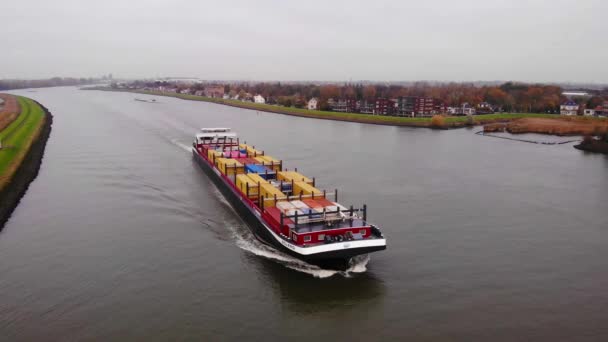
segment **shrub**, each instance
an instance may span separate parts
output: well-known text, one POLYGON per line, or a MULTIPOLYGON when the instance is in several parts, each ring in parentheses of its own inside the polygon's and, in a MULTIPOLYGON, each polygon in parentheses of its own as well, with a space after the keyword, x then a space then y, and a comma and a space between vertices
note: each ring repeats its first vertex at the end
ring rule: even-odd
POLYGON ((445 120, 444 116, 440 115, 434 115, 431 119, 431 125, 432 127, 441 128, 445 127, 445 120))

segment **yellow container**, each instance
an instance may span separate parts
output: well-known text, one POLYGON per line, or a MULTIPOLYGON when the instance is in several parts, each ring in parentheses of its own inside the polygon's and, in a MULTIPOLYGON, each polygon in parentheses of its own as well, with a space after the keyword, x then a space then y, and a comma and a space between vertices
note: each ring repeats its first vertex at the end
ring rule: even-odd
POLYGON ((293 191, 294 195, 298 195, 299 196, 300 194, 305 195, 310 195, 314 193, 315 197, 317 197, 317 195, 322 196, 323 192, 319 190, 311 185, 305 182, 301 181, 294 181, 294 187, 293 191))
POLYGON ((258 183, 262 184, 266 184, 269 183, 268 181, 259 175, 255 173, 248 173, 247 176, 257 185, 258 183))
POLYGON ((238 174, 236 177, 236 186, 245 194, 249 194, 248 198, 257 198, 258 192, 258 183, 252 179, 246 174, 238 174))
POLYGON ((250 157, 262 156, 263 155, 263 151, 257 150, 250 146, 247 146, 246 148, 247 152, 247 156, 250 157))
POLYGON ((280 171, 280 161, 270 156, 266 155, 258 157, 255 158, 255 159, 262 162, 262 163, 270 168, 274 171, 280 171))
POLYGON ((218 158, 219 158, 223 157, 223 153, 221 152, 209 149, 208 152, 208 159, 212 162, 218 158), (215 155, 215 159, 214 158, 215 155))
POLYGON ((274 199, 276 194, 277 201, 283 200, 283 201, 287 199, 285 194, 284 194, 278 189, 269 183, 260 183, 260 196, 265 198, 264 204, 264 208, 277 205, 274 199))
POLYGON ((217 158, 216 156, 216 162, 221 172, 225 175, 229 175, 244 174, 244 166, 239 162, 234 159, 224 158, 217 158))
POLYGON ((309 184, 313 185, 313 181, 310 179, 297 172, 293 171, 280 171, 282 172, 277 172, 277 178, 278 180, 282 180, 286 182, 297 181, 302 181, 309 184))

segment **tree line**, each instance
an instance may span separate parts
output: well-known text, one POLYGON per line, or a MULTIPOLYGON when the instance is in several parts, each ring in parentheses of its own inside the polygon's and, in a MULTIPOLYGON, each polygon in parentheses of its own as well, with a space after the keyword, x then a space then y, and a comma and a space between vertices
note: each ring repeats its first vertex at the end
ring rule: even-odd
POLYGON ((71 86, 93 84, 98 80, 91 78, 67 78, 55 77, 48 79, 28 80, 8 79, 0 80, 0 90, 20 89, 27 88, 55 87, 56 86, 71 86))

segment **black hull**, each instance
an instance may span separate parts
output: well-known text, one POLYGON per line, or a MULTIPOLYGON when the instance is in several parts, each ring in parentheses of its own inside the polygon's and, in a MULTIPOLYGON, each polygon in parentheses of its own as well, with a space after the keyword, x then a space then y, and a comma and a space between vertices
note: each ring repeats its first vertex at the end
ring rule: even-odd
POLYGON ((221 176, 216 173, 214 168, 208 164, 206 160, 202 157, 193 148, 193 156, 202 169, 214 183, 223 195, 246 223, 254 235, 262 242, 284 253, 288 254, 306 262, 324 267, 339 268, 343 268, 348 266, 348 261, 354 256, 373 252, 386 249, 385 246, 344 249, 308 255, 303 255, 288 248, 278 241, 265 225, 254 209, 250 208, 247 204, 240 199, 240 195, 231 187, 226 182, 221 176))

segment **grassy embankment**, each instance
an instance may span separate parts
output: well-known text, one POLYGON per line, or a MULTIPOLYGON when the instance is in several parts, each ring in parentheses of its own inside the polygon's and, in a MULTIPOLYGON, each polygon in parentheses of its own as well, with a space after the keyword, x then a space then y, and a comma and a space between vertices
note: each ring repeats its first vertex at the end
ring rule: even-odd
MULTIPOLYGON (((96 90, 119 91, 136 93, 159 96, 165 96, 174 97, 187 100, 209 102, 242 108, 262 111, 283 114, 314 118, 365 123, 389 125, 402 126, 425 127, 432 127, 431 118, 419 118, 386 116, 366 114, 333 112, 281 106, 273 105, 222 99, 183 94, 167 93, 154 91, 132 90, 117 90, 99 87, 90 89, 96 90)), ((500 121, 508 121, 520 118, 528 117, 547 118, 553 118, 557 115, 548 114, 518 113, 520 114, 499 113, 495 114, 478 115, 474 116, 474 124, 481 124, 500 121)), ((444 118, 445 128, 464 127, 467 123, 467 117, 461 116, 448 116, 444 118)))
POLYGON ((13 121, 7 127, 0 131, 0 139, 2 143, 2 149, 0 149, 0 190, 9 182, 28 152, 33 143, 39 135, 44 123, 45 117, 44 112, 41 107, 32 100, 22 97, 17 97, 21 110, 17 118, 13 121))

